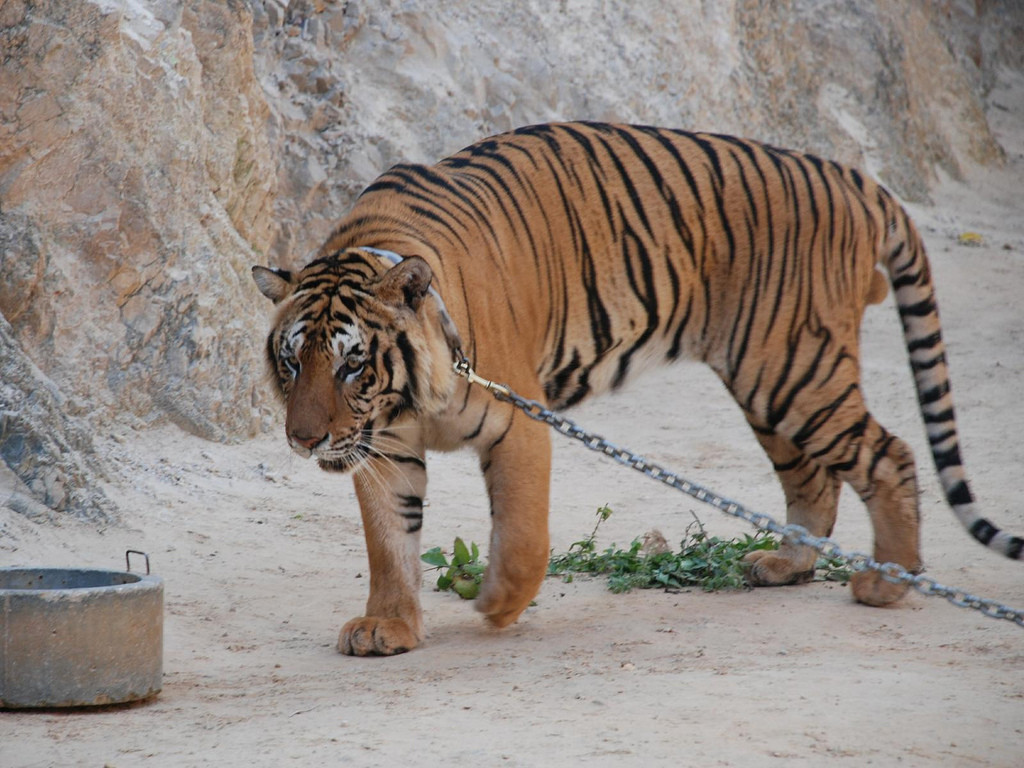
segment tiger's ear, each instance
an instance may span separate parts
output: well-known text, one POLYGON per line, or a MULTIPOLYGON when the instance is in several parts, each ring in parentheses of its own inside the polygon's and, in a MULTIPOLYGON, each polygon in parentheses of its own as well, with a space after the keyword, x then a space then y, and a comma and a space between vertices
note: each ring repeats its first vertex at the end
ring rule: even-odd
POLYGON ((290 271, 271 268, 255 265, 252 269, 253 278, 262 294, 277 304, 290 294, 294 286, 294 280, 290 271))
POLYGON ((433 274, 428 264, 419 256, 410 256, 384 273, 377 283, 376 294, 383 301, 393 306, 408 305, 414 312, 418 309, 428 291, 433 274))

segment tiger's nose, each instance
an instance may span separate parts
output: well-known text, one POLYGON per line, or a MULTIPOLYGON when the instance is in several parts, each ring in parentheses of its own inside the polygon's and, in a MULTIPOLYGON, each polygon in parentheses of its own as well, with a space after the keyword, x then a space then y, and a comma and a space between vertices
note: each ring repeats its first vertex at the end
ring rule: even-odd
POLYGON ((328 440, 326 435, 313 436, 311 437, 295 433, 289 434, 289 442, 294 450, 307 459, 315 448, 328 440))

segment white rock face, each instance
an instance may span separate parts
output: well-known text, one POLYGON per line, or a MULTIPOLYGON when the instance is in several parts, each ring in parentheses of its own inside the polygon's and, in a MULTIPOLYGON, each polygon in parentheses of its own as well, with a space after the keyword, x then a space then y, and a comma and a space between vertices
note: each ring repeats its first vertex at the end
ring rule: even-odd
MULTIPOLYGON (((1000 162, 1001 150, 984 119, 984 97, 1001 67, 1024 72, 1024 5, 1012 0, 974 4, 945 0, 852 0, 842 3, 675 0, 525 2, 394 0, 194 0, 186 4, 172 0, 4 0, 0 12, 0 312, 9 324, 2 354, 36 369, 58 393, 49 405, 54 418, 87 435, 110 424, 139 427, 168 421, 213 440, 252 436, 272 418, 263 375, 262 343, 267 307, 248 277, 251 263, 299 266, 363 187, 395 161, 434 161, 483 136, 529 123, 559 119, 633 121, 741 134, 859 164, 909 199, 925 199, 937 169, 955 177, 966 164, 1000 162)), ((88 461, 77 461, 63 497, 33 492, 47 506, 92 516, 98 507, 74 500, 73 488, 89 484, 88 461)), ((0 448, 27 428, 17 392, 5 387, 0 400, 0 448)), ((29 489, 50 451, 40 443, 35 465, 23 457, 10 467, 29 489)), ((58 450, 89 454, 85 442, 58 450)))

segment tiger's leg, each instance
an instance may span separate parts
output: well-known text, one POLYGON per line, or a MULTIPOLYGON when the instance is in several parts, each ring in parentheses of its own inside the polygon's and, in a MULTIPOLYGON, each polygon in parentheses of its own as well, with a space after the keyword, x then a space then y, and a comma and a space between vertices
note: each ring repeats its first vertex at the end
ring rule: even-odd
MULTIPOLYGON (((785 494, 787 509, 787 523, 801 525, 815 536, 830 536, 835 522, 841 482, 835 474, 823 465, 812 460, 789 440, 755 426, 755 434, 772 462, 785 494)), ((777 551, 754 551, 744 558, 750 566, 748 577, 753 585, 777 585, 803 583, 813 579, 817 553, 810 548, 783 541, 777 551)))
MULTIPOLYGON (((919 541, 920 516, 917 481, 913 453, 905 442, 886 430, 867 413, 867 421, 855 464, 851 469, 840 473, 841 477, 852 485, 868 508, 874 531, 874 559, 880 563, 894 562, 914 573, 920 572, 922 566, 919 541)), ((853 575, 851 582, 854 598, 864 604, 879 606, 894 602, 906 593, 910 586, 886 581, 877 571, 864 571, 853 575)))
POLYGON ((495 441, 479 453, 491 504, 492 526, 489 555, 490 561, 476 607, 497 628, 513 623, 536 595, 547 572, 549 553, 548 520, 550 485, 551 445, 546 426, 516 412, 507 430, 495 441))
POLYGON ((421 457, 373 459, 353 476, 363 522, 369 560, 370 588, 365 615, 351 620, 344 625, 339 635, 338 648, 342 653, 359 656, 374 655, 392 655, 408 651, 417 646, 423 635, 422 613, 419 598, 422 571, 419 556, 423 501, 426 488, 426 469, 421 457))
MULTIPOLYGON (((822 385, 814 406, 800 406, 798 397, 785 421, 791 425, 791 440, 812 459, 830 468, 839 479, 850 484, 866 505, 872 522, 874 535, 874 558, 880 562, 895 562, 913 572, 921 568, 919 546, 919 513, 916 474, 912 452, 904 442, 884 429, 867 410, 857 386, 838 382, 835 386, 822 385), (820 418, 823 411, 830 414, 826 421, 820 418)), ((870 605, 886 605, 900 598, 908 589, 907 585, 887 582, 877 572, 862 572, 854 575, 851 584, 855 600, 870 605)))

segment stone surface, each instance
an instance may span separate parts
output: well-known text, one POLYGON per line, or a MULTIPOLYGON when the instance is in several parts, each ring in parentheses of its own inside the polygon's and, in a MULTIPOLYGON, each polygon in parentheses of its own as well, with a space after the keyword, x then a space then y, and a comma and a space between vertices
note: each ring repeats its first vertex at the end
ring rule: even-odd
MULTIPOLYGON (((811 0, 635 1, 522 3, 407 0, 153 0, 5 0, 0 12, 0 312, 11 325, 4 338, 4 363, 40 371, 53 395, 50 414, 11 411, 20 431, 69 419, 84 434, 170 422, 213 440, 244 439, 272 421, 261 360, 267 308, 248 278, 251 263, 297 266, 305 261, 362 188, 395 161, 433 161, 485 135, 527 123, 558 119, 637 121, 742 134, 859 164, 911 200, 925 200, 938 172, 955 177, 970 165, 1001 162, 1002 150, 985 121, 984 102, 1002 68, 1024 72, 1024 6, 1014 0, 861 0, 823 5, 811 0)), ((73 462, 84 474, 66 473, 67 494, 88 487, 87 444, 52 459, 73 462)), ((94 509, 35 489, 37 502, 91 517, 94 509)), ((40 481, 38 469, 10 465, 26 488, 40 481)))
POLYGON ((98 483, 104 475, 104 468, 94 457, 93 444, 88 431, 79 420, 67 415, 68 403, 54 383, 28 359, 13 336, 10 324, 0 316, 0 505, 36 520, 49 521, 55 512, 70 512, 79 517, 101 522, 109 520, 115 510, 98 483))
POLYGON ((264 129, 267 108, 252 74, 252 45, 248 9, 213 3, 64 3, 59 0, 27 4, 14 0, 4 5, 2 112, 0 264, 4 279, 0 310, 9 319, 23 348, 68 394, 94 426, 123 417, 140 424, 167 418, 211 439, 250 434, 259 427, 252 400, 259 398, 252 335, 260 326, 245 272, 274 229, 269 211, 276 170, 264 129))

